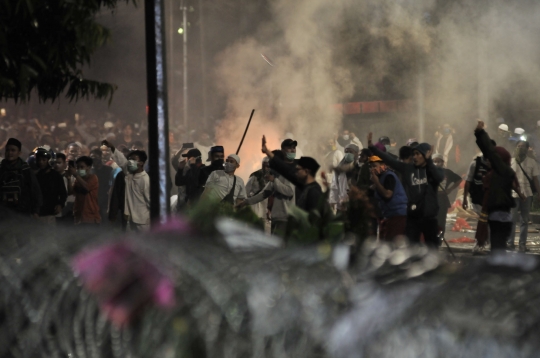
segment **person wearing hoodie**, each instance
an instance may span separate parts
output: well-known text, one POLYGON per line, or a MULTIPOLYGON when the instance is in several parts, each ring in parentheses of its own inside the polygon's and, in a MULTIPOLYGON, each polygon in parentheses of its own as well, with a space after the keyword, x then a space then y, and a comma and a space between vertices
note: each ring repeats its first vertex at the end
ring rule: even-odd
MULTIPOLYGON (((257 203, 264 202, 268 198, 272 196, 274 197, 271 210, 271 233, 278 236, 285 235, 288 217, 288 210, 295 202, 295 185, 274 171, 271 171, 265 175, 268 182, 260 192, 250 197, 239 205, 241 207, 248 205, 254 205, 257 203)), ((272 153, 283 161, 285 160, 284 152, 276 150, 272 153)))
POLYGON ((368 146, 372 153, 381 158, 383 162, 400 174, 403 179, 402 183, 408 198, 406 236, 413 242, 420 242, 421 233, 423 234, 426 245, 433 249, 438 248, 440 244, 437 217, 439 208, 437 197, 437 190, 440 184, 444 179, 444 174, 442 170, 436 167, 431 158, 432 148, 428 143, 421 143, 413 149, 413 164, 406 164, 394 158, 390 155, 384 152, 372 144, 372 133, 368 134, 368 146))
POLYGON ((348 194, 349 186, 349 179, 355 184, 357 183, 360 175, 360 167, 358 164, 358 159, 360 152, 360 148, 354 144, 348 144, 345 148, 345 153, 344 157, 339 164, 333 171, 333 178, 330 185, 329 204, 335 209, 339 211, 345 211, 346 209, 349 198, 348 194))
MULTIPOLYGON (((489 227, 492 254, 498 251, 504 253, 506 248, 506 242, 512 231, 512 216, 511 209, 515 207, 515 201, 512 195, 512 189, 516 189, 521 194, 516 178, 516 174, 511 165, 511 155, 505 148, 498 146, 494 146, 485 130, 483 121, 479 121, 474 132, 477 144, 484 156, 490 163, 491 169, 485 176, 483 180, 484 186, 484 195, 480 217, 480 223, 487 224, 489 227)), ((487 233, 487 228, 482 229, 480 224, 477 230, 477 240, 481 233, 487 233)))
POLYGON ((4 158, 0 164, 0 201, 3 206, 25 215, 30 215, 37 219, 39 218, 39 211, 42 204, 42 195, 39 183, 36 178, 29 165, 24 161, 20 157, 22 145, 20 141, 14 138, 9 138, 5 146, 5 153, 4 158))

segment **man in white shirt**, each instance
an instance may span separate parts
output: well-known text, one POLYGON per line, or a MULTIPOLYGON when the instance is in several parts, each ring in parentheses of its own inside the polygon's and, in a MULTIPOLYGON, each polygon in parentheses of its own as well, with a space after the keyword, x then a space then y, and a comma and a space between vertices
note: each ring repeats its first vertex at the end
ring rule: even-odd
POLYGON ((518 218, 518 210, 520 213, 520 227, 519 252, 525 252, 529 250, 526 247, 528 228, 529 214, 533 197, 533 192, 531 186, 531 181, 535 188, 539 192, 540 188, 538 178, 539 171, 538 166, 535 160, 527 156, 530 144, 526 141, 519 141, 515 149, 514 156, 511 163, 512 168, 515 172, 522 192, 527 200, 521 200, 516 192, 512 192, 516 205, 512 210, 512 214, 513 222, 511 234, 507 241, 507 246, 514 249, 515 233, 515 229, 518 218))
POLYGON ((107 141, 103 141, 102 144, 110 148, 112 152, 112 158, 122 169, 125 175, 125 190, 124 213, 128 220, 131 231, 145 231, 150 229, 150 182, 148 174, 144 170, 144 166, 147 159, 147 155, 144 151, 136 150, 130 152, 127 158, 123 155, 121 151, 117 150, 107 141))
POLYGON ((227 202, 234 205, 239 203, 247 198, 244 181, 239 177, 233 174, 240 165, 240 156, 233 154, 228 156, 224 165, 224 170, 216 170, 211 173, 206 183, 204 192, 203 193, 203 197, 207 196, 216 197, 223 202, 227 202))

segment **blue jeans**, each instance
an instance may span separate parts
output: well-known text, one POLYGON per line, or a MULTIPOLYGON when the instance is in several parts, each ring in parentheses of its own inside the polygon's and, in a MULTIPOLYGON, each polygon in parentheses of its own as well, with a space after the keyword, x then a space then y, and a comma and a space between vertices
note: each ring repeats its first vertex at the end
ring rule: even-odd
POLYGON ((512 215, 513 219, 512 226, 512 230, 508 238, 507 242, 510 246, 514 246, 516 225, 519 217, 520 221, 520 230, 519 245, 523 246, 526 245, 527 239, 528 229, 529 215, 533 197, 529 195, 524 202, 519 198, 514 198, 516 204, 516 208, 512 208, 512 215))

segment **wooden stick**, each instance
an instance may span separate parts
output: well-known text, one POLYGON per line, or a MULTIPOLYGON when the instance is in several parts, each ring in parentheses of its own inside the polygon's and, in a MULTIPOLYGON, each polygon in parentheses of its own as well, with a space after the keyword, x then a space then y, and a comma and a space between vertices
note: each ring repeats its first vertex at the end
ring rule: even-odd
POLYGON ((252 111, 247 125, 240 143, 238 148, 236 152, 236 155, 238 155, 240 151, 242 145, 248 130, 252 119, 255 111, 255 109, 252 110, 252 111))

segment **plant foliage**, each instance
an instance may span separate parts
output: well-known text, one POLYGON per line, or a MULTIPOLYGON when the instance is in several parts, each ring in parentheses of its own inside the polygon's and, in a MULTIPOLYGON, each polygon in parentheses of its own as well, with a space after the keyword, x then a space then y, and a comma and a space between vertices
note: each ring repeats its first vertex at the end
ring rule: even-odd
POLYGON ((102 8, 113 11, 120 1, 137 3, 134 0, 0 0, 0 99, 13 99, 17 101, 27 101, 32 91, 36 91, 40 101, 54 101, 64 92, 70 101, 85 98, 107 99, 111 100, 117 85, 85 79, 82 68, 90 63, 91 55, 100 47, 107 43, 111 35, 109 30, 95 21, 96 15, 102 8))

